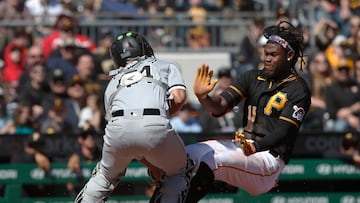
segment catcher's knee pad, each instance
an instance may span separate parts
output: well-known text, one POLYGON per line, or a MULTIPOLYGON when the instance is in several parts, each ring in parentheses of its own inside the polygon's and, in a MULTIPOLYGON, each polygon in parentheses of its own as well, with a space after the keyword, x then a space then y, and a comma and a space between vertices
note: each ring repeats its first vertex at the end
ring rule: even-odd
POLYGON ((187 164, 185 168, 183 168, 182 173, 172 176, 165 176, 164 181, 157 187, 152 196, 150 200, 150 203, 162 203, 173 202, 184 203, 188 192, 189 191, 190 181, 192 175, 192 171, 194 167, 194 163, 191 159, 187 159, 187 164))
POLYGON ((212 186, 214 182, 215 178, 214 174, 212 170, 206 163, 202 162, 200 162, 199 168, 196 174, 192 179, 190 185, 189 191, 185 202, 188 203, 196 203, 206 195, 212 186))
POLYGON ((181 180, 179 177, 170 176, 172 177, 166 177, 163 183, 159 186, 157 186, 150 200, 150 203, 166 203, 171 202, 184 203, 188 192, 188 187, 186 182, 187 181, 182 178, 181 180), (181 186, 183 185, 187 185, 185 187, 181 186))

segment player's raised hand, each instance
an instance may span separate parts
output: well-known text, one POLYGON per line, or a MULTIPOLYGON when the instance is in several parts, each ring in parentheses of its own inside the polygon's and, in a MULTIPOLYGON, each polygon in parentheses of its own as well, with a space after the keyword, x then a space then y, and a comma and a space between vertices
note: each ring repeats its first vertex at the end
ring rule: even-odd
POLYGON ((214 72, 212 71, 214 70, 209 70, 209 66, 205 64, 203 64, 198 68, 197 73, 193 86, 193 89, 196 96, 200 99, 204 99, 208 94, 215 86, 217 82, 217 79, 212 82, 211 81, 214 72))

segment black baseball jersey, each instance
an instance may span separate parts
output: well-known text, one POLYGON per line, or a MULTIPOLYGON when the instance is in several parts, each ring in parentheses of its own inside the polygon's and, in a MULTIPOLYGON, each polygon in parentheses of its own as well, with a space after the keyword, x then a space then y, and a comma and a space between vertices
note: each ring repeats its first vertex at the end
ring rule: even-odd
MULTIPOLYGON (((228 88, 221 94, 227 101, 230 108, 231 108, 238 104, 243 99, 245 99, 244 112, 244 123, 245 131, 255 137, 260 137, 262 138, 273 133, 278 126, 280 120, 287 122, 296 127, 296 134, 298 133, 300 127, 304 117, 310 106, 311 100, 311 93, 306 83, 302 78, 295 75, 291 75, 285 79, 280 81, 274 81, 270 79, 264 74, 262 70, 253 70, 243 74, 228 88)), ((282 147, 274 146, 266 147, 269 149, 276 147, 279 154, 285 154, 292 150, 296 135, 291 134, 285 143, 281 143, 282 147)))

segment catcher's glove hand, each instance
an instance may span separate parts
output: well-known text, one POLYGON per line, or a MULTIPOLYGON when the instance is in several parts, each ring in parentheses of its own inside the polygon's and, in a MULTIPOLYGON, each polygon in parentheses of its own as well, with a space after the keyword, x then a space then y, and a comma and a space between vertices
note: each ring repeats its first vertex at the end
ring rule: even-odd
POLYGON ((243 129, 241 128, 239 128, 235 133, 235 141, 238 142, 245 155, 248 156, 256 152, 255 146, 253 145, 252 141, 247 139, 243 133, 243 129))

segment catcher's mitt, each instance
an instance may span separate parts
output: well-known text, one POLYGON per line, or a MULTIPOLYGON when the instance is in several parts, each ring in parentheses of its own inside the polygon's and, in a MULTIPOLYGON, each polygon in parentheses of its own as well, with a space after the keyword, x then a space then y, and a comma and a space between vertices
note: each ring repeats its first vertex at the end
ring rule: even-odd
POLYGON ((255 152, 253 148, 254 148, 253 144, 248 140, 247 139, 243 133, 243 128, 239 128, 235 133, 235 141, 238 142, 243 151, 246 156, 248 156, 254 153, 255 152))

